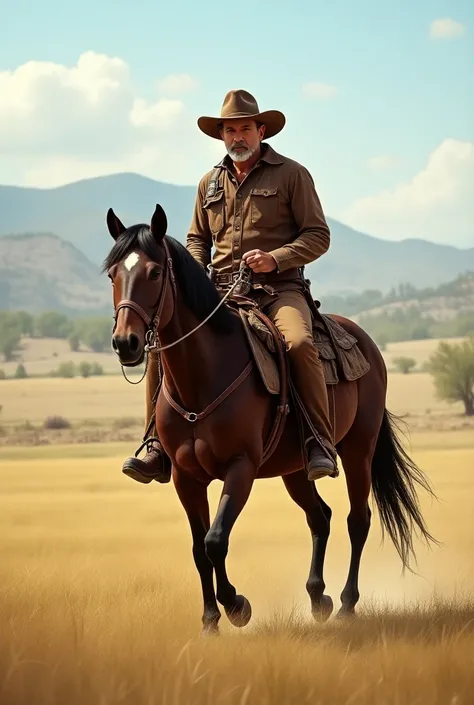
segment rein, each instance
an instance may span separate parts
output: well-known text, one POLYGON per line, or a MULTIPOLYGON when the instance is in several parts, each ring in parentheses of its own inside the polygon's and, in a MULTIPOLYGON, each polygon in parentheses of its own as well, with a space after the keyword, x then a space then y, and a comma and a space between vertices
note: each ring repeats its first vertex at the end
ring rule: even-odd
MULTIPOLYGON (((175 341, 164 346, 159 346, 156 341, 158 337, 157 332, 170 280, 172 284, 173 292, 175 299, 177 294, 176 281, 173 269, 173 263, 165 240, 164 245, 167 257, 166 259, 165 280, 154 315, 150 316, 138 303, 128 299, 123 299, 115 308, 115 326, 119 311, 124 308, 129 308, 135 311, 143 321, 147 329, 145 336, 145 368, 143 374, 139 380, 134 382, 126 376, 123 366, 120 362, 122 373, 127 382, 135 385, 140 383, 146 376, 149 362, 149 354, 151 350, 159 353, 180 343, 204 326, 226 301, 234 291, 247 277, 245 270, 242 266, 241 271, 233 284, 222 298, 219 303, 207 317, 190 331, 179 338, 175 341)), ((239 386, 250 373, 254 363, 250 362, 244 370, 224 392, 201 413, 188 412, 178 405, 170 396, 165 384, 163 384, 163 392, 169 404, 184 418, 192 422, 205 417, 212 411, 231 393, 239 386)))

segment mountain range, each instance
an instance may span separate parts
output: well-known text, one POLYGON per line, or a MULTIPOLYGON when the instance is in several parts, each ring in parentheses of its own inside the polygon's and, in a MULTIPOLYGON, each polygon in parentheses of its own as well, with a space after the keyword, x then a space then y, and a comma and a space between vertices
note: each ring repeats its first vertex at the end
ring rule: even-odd
MULTIPOLYGON (((168 233, 184 243, 191 218, 196 191, 195 187, 170 185, 130 172, 88 179, 51 189, 0 186, 0 304, 0 308, 16 308, 34 304, 35 308, 54 307, 66 310, 108 310, 110 295, 108 280, 98 270, 112 243, 105 221, 107 209, 112 206, 125 225, 149 221, 157 202, 165 208, 169 223, 168 233)), ((419 288, 439 285, 474 267, 474 247, 467 250, 410 238, 396 243, 356 231, 328 216, 332 245, 325 256, 306 268, 306 275, 311 279, 313 292, 316 298, 331 294, 345 295, 369 289, 377 289, 384 292, 405 283, 411 283, 419 288)))

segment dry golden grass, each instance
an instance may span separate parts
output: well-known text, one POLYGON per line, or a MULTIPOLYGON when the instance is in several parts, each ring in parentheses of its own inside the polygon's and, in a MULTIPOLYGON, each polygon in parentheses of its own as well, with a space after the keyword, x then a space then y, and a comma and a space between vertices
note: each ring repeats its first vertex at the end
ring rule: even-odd
MULTIPOLYGON (((422 340, 413 340, 396 342, 387 344, 386 349, 383 353, 385 361, 388 367, 393 366, 393 359, 400 356, 410 357, 416 360, 417 368, 425 363, 436 349, 441 341, 445 339, 424 339, 422 340)), ((460 337, 458 338, 451 338, 446 340, 451 344, 457 344, 465 339, 460 337)))
MULTIPOLYGON (((441 502, 422 500, 429 527, 444 545, 431 551, 419 545, 418 575, 400 575, 400 565, 391 544, 380 545, 380 531, 376 514, 362 562, 360 618, 353 623, 317 625, 311 621, 304 585, 309 567, 311 544, 303 513, 290 501, 280 480, 258 481, 232 535, 228 562, 229 576, 252 603, 255 618, 240 632, 221 619, 221 638, 207 641, 199 638, 201 603, 199 581, 192 560, 189 526, 172 485, 142 486, 121 475, 120 467, 129 445, 3 449, 0 453, 0 621, 0 701, 6 705, 186 704, 261 705, 296 703, 461 705, 472 701, 474 665, 474 571, 473 552, 474 438, 458 433, 447 445, 430 448, 430 435, 414 435, 414 458, 429 475, 441 502)), ((347 574, 349 545, 346 530, 347 496, 343 478, 320 482, 320 490, 334 512, 326 565, 327 590, 337 602, 347 574)), ((221 485, 211 487, 211 507, 214 511, 221 485)))
POLYGON ((66 340, 49 338, 39 339, 24 338, 16 360, 7 362, 0 362, 0 366, 8 376, 13 375, 19 362, 23 363, 29 375, 46 375, 56 368, 63 362, 71 361, 77 365, 84 361, 100 363, 106 373, 112 373, 120 372, 116 356, 111 350, 104 353, 96 353, 85 348, 75 352, 71 351, 69 342, 66 340))
MULTIPOLYGON (((85 348, 73 353, 67 340, 47 338, 43 339, 36 339, 25 338, 16 360, 8 362, 0 362, 0 366, 8 376, 13 374, 19 362, 24 364, 29 375, 35 376, 48 374, 62 362, 72 361, 77 365, 84 360, 99 363, 107 374, 121 373, 116 356, 110 351, 102 353, 96 353, 85 348)), ((440 339, 427 339, 415 341, 405 341, 394 343, 389 343, 383 353, 387 366, 392 367, 394 357, 403 356, 414 357, 418 367, 427 361, 438 345, 440 339)), ((454 338, 447 341, 451 343, 460 342, 464 338, 454 338)))
MULTIPOLYGON (((77 378, 69 379, 47 378, 16 380, 0 380, 0 403, 3 407, 0 422, 21 421, 43 421, 46 416, 58 414, 71 420, 96 419, 114 419, 127 416, 143 419, 144 409, 144 383, 135 385, 128 384, 122 376, 105 376, 87 379, 77 378)), ((436 399, 431 375, 420 373, 406 375, 391 373, 389 377, 388 396, 388 406, 395 413, 405 413, 425 415, 426 411, 437 414, 460 414, 463 407, 459 404, 451 405, 436 399)))

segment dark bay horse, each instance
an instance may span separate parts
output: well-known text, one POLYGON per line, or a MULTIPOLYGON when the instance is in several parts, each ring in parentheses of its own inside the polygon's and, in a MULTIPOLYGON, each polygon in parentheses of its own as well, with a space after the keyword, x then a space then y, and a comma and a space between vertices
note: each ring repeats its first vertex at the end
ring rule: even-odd
MULTIPOLYGON (((332 511, 306 476, 297 426, 291 410, 286 418, 284 431, 274 453, 262 463, 265 438, 272 426, 274 402, 266 391, 256 369, 240 318, 229 308, 203 268, 178 241, 167 236, 167 217, 158 204, 149 226, 142 223, 126 228, 110 208, 106 217, 109 231, 115 241, 103 267, 112 281, 115 318, 112 344, 123 367, 139 365, 144 359, 148 343, 158 340, 164 378, 156 406, 156 431, 171 461, 174 486, 188 517, 193 540, 193 556, 201 579, 204 608, 202 619, 204 632, 218 632, 219 602, 234 626, 245 626, 252 615, 249 601, 237 592, 226 573, 226 559, 232 527, 246 503, 255 479, 281 476, 291 498, 304 510, 313 541, 313 553, 306 587, 311 600, 312 613, 316 619, 327 619, 334 608, 331 598, 324 593, 323 567, 332 511), (214 522, 210 521, 207 488, 215 478, 224 483, 214 522)), ((413 534, 416 530, 427 542, 433 541, 420 511, 416 489, 416 483, 432 494, 429 482, 404 451, 396 435, 393 417, 385 407, 387 380, 385 364, 376 344, 358 325, 342 317, 334 316, 357 340, 371 367, 367 374, 355 382, 340 381, 334 389, 336 446, 345 474, 350 505, 347 521, 352 550, 347 580, 341 595, 340 615, 352 615, 359 598, 358 579, 361 556, 369 531, 371 516, 368 499, 372 487, 383 530, 389 533, 404 566, 410 568, 410 556, 414 557, 413 534)))

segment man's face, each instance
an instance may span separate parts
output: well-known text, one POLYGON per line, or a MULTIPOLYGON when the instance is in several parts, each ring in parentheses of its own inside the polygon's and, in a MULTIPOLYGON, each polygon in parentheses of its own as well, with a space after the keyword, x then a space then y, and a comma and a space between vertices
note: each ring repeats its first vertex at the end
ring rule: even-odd
POLYGON ((228 153, 234 162, 244 162, 251 158, 260 148, 260 144, 264 136, 265 130, 265 126, 258 127, 255 120, 245 119, 239 120, 224 120, 221 134, 225 144, 228 153))

